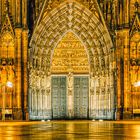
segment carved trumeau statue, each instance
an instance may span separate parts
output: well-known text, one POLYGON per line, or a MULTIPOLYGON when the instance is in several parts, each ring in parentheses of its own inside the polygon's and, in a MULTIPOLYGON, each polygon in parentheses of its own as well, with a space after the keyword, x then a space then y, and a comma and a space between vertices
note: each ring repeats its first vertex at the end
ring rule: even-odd
POLYGON ((73 81, 74 83, 73 78, 73 73, 69 72, 68 75, 68 95, 72 95, 73 93, 73 81))
POLYGON ((70 71, 68 74, 68 88, 72 88, 73 86, 73 75, 70 71))

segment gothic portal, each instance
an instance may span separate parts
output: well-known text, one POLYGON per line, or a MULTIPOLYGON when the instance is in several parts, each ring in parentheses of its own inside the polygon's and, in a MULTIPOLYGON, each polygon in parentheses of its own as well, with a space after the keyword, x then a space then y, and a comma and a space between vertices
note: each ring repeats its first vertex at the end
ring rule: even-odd
POLYGON ((127 119, 140 117, 140 30, 140 0, 1 0, 0 3, 0 120, 3 119, 21 120, 62 119, 127 119), (12 88, 7 85, 8 82, 12 83, 12 88))
POLYGON ((111 50, 112 46, 112 42, 109 34, 103 20, 99 18, 100 12, 98 8, 96 10, 94 14, 85 7, 81 5, 77 2, 64 2, 59 6, 55 9, 51 11, 49 16, 44 16, 40 23, 36 28, 33 34, 30 44, 31 47, 30 52, 30 56, 29 87, 29 111, 30 119, 36 120, 37 119, 89 119, 114 119, 115 114, 114 91, 114 85, 113 62, 114 54, 111 50))

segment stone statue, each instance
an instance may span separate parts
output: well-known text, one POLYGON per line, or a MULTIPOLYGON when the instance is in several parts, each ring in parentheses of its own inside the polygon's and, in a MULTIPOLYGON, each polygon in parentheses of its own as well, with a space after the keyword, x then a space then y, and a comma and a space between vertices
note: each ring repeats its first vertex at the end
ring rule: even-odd
POLYGON ((68 75, 68 95, 72 95, 73 83, 73 75, 70 71, 68 75))
POLYGON ((68 88, 72 88, 73 86, 73 74, 70 72, 69 71, 68 78, 68 88))
POLYGON ((48 71, 46 79, 46 87, 49 88, 51 87, 51 75, 50 71, 48 71))

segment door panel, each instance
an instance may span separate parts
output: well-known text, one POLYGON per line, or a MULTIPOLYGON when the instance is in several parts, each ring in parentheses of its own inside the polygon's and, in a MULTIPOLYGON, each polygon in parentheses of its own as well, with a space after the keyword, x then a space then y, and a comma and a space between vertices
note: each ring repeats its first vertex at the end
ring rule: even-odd
POLYGON ((53 115, 53 119, 65 119, 66 117, 66 77, 64 76, 53 76, 52 79, 52 85, 51 83, 52 87, 52 107, 53 115))
POLYGON ((74 114, 75 118, 83 119, 87 119, 88 117, 88 103, 89 87, 89 80, 87 76, 80 76, 78 77, 74 77, 74 114))

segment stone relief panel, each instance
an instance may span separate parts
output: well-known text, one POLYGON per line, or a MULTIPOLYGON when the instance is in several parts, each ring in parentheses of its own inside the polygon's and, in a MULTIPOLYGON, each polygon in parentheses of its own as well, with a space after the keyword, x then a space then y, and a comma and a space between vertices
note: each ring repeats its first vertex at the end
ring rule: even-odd
POLYGON ((75 73, 81 74, 85 73, 89 73, 89 64, 88 59, 85 48, 84 47, 79 40, 72 32, 68 32, 60 42, 54 51, 52 59, 51 72, 52 73, 56 73, 54 74, 61 73, 67 73, 71 72, 77 74, 75 73))

